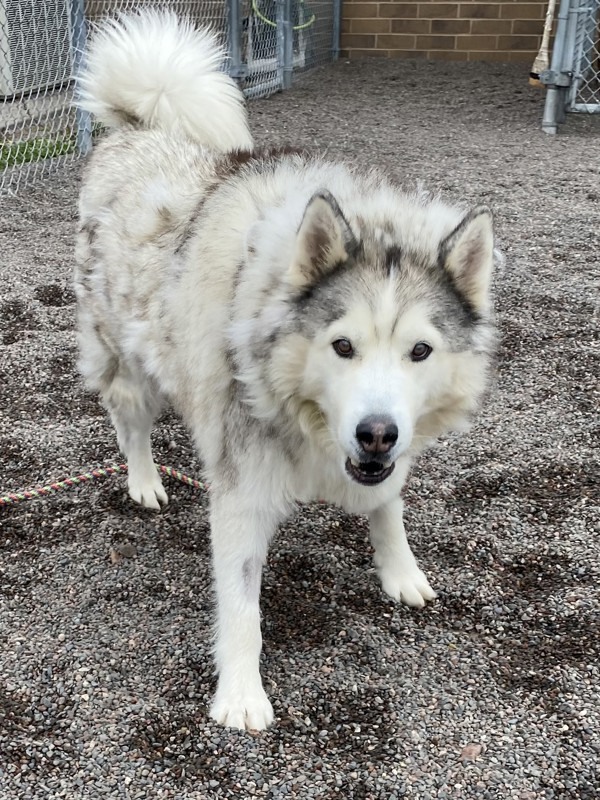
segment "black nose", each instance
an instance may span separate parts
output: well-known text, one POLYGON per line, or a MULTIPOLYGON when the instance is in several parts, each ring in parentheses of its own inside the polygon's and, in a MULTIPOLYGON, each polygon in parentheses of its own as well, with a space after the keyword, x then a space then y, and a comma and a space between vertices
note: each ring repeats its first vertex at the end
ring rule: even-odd
POLYGON ((387 453, 394 445, 398 438, 398 426, 388 417, 369 416, 361 421, 357 426, 356 431, 356 437, 362 448, 365 452, 374 454, 387 453))

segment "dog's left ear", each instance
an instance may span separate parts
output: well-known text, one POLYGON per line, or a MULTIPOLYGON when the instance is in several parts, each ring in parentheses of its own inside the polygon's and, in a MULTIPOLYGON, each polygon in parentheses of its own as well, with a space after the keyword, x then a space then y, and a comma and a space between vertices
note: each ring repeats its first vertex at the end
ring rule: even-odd
POLYGON ((450 274, 456 287, 476 310, 485 311, 489 304, 489 294, 494 255, 493 221, 491 211, 486 206, 480 206, 470 211, 452 233, 441 242, 439 253, 441 263, 450 274))
POLYGON ((289 273, 289 280, 295 288, 304 288, 312 285, 338 265, 346 261, 357 245, 354 236, 335 199, 329 192, 323 191, 312 197, 307 206, 297 235, 293 259, 289 273))

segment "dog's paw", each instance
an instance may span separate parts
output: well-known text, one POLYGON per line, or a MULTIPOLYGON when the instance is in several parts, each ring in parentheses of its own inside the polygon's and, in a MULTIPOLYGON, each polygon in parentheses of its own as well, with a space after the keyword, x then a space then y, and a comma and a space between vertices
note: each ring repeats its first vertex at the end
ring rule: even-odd
POLYGON ((237 692, 228 692, 219 688, 211 706, 210 715, 213 720, 224 726, 245 730, 263 730, 269 727, 274 718, 272 706, 264 690, 260 688, 253 691, 237 692))
POLYGON ((400 601, 412 607, 423 607, 427 601, 435 599, 437 595, 430 585, 424 573, 416 565, 409 569, 399 569, 395 570, 383 567, 378 570, 383 591, 395 600, 400 601))
POLYGON ((152 475, 143 476, 130 473, 128 480, 128 489, 130 497, 137 503, 147 508, 158 510, 168 503, 168 498, 158 474, 155 470, 152 475))

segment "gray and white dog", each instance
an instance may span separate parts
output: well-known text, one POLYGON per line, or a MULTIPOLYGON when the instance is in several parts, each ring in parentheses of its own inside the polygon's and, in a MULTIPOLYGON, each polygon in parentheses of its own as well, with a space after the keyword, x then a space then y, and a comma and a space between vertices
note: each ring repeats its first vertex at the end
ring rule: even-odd
POLYGON ((128 468, 128 492, 137 503, 157 509, 168 501, 150 451, 151 425, 165 402, 179 412, 195 439, 210 487, 210 516, 217 601, 216 660, 219 679, 210 715, 223 725, 263 730, 274 716, 259 673, 261 642, 259 594, 268 545, 279 523, 302 501, 321 499, 368 517, 375 564, 384 591, 396 600, 418 607, 436 596, 406 542, 400 493, 414 456, 440 434, 465 423, 475 409, 486 384, 494 338, 489 289, 494 258, 491 214, 483 206, 466 212, 420 193, 406 194, 380 176, 286 150, 254 150, 239 89, 219 68, 223 56, 213 36, 170 14, 148 11, 104 23, 93 39, 79 87, 81 105, 116 130, 98 144, 87 167, 81 196, 76 281, 82 373, 109 409, 128 468))

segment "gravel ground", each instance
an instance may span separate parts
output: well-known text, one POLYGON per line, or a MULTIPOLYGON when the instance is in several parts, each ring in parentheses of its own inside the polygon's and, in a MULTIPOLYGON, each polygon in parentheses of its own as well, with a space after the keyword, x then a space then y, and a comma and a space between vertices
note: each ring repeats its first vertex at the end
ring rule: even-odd
MULTIPOLYGON (((523 66, 378 61, 342 63, 308 77, 295 90, 249 106, 258 140, 309 145, 336 157, 382 166, 408 186, 418 180, 449 197, 493 206, 506 265, 496 284, 502 338, 495 384, 472 432, 445 440, 421 458, 406 489, 407 524, 415 551, 441 596, 421 612, 395 605, 382 594, 371 568, 366 522, 326 506, 305 507, 281 531, 271 551, 263 592, 265 654, 263 673, 278 721, 270 731, 257 735, 221 729, 207 719, 207 706, 215 684, 210 657, 211 584, 205 496, 168 480, 171 503, 160 516, 134 506, 127 499, 122 476, 0 510, 0 797, 17 798, 413 798, 596 799, 600 793, 598 409, 598 294, 600 239, 600 119, 571 117, 556 138, 540 133, 543 94, 529 88, 523 66)), ((72 271, 78 168, 72 167, 36 188, 2 200, 0 228, 0 424, 1 494, 71 475, 117 458, 115 437, 95 397, 85 392, 76 373, 72 271)), ((156 460, 198 476, 200 469, 186 433, 174 417, 165 416, 155 434, 156 460)))

